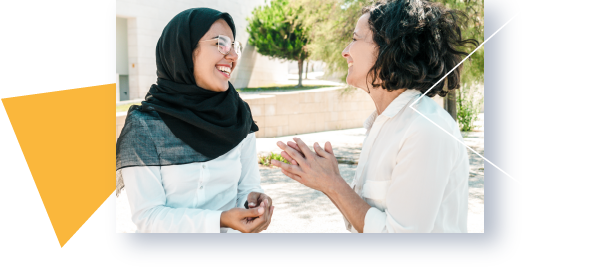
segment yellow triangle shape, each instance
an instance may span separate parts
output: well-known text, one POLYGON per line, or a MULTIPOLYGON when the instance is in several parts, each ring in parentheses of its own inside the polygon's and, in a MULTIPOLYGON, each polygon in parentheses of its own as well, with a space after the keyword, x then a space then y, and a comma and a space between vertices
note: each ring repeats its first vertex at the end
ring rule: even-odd
POLYGON ((31 95, 2 99, 6 111, 59 242, 62 247, 78 230, 115 190, 115 107, 114 96, 116 84, 105 85, 31 95))

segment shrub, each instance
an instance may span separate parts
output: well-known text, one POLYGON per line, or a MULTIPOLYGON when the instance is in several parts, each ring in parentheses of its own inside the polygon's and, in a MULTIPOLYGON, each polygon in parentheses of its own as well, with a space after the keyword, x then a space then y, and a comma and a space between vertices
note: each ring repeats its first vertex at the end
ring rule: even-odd
POLYGON ((458 90, 456 94, 457 114, 457 120, 459 124, 461 131, 473 131, 476 127, 474 124, 477 120, 483 104, 483 91, 481 91, 482 84, 477 83, 473 83, 470 87, 465 85, 458 90))

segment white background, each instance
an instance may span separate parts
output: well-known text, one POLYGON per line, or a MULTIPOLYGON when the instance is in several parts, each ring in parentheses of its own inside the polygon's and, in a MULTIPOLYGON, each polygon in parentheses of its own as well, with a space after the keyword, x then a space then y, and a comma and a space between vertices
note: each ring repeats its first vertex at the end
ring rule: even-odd
MULTIPOLYGON (((596 1, 511 1, 487 0, 486 5, 486 38, 518 13, 514 20, 486 44, 486 157, 517 179, 517 183, 486 164, 486 233, 461 235, 275 235, 128 235, 115 233, 115 198, 113 194, 82 227, 64 247, 60 247, 3 107, 0 107, 0 249, 0 274, 6 275, 59 273, 66 275, 160 274, 183 272, 203 274, 208 270, 230 273, 260 275, 277 269, 284 274, 350 271, 356 273, 390 270, 398 274, 430 272, 449 274, 552 274, 598 274, 598 194, 600 181, 598 177, 600 88, 598 84, 600 57, 597 36, 598 5, 596 1)), ((113 83, 115 74, 115 3, 111 1, 36 1, 4 1, 0 13, 1 98, 113 83)), ((65 165, 64 176, 68 178, 68 164, 65 165)))

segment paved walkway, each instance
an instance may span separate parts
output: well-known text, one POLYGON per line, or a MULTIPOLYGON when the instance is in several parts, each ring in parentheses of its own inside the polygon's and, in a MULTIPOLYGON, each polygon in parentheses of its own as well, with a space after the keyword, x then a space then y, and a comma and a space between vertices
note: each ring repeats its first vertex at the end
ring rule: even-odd
MULTIPOLYGON (((261 167, 260 170, 262 187, 273 200, 276 207, 271 224, 265 233, 349 233, 345 228, 341 214, 326 196, 320 192, 308 188, 283 175, 278 168, 261 167)), ((314 142, 319 142, 322 146, 327 140, 332 143, 336 156, 358 161, 366 129, 359 128, 345 130, 324 132, 291 136, 275 138, 257 138, 257 150, 259 154, 264 154, 281 151, 276 145, 277 141, 289 141, 294 137, 302 138, 311 148, 314 142)), ((468 228, 469 233, 484 233, 484 179, 483 160, 468 149, 470 160, 469 201, 468 228)), ((125 192, 117 200, 117 232, 135 232, 135 226, 130 220, 130 212, 125 192)), ((482 126, 478 131, 463 133, 465 143, 482 155, 484 154, 484 134, 482 126)), ((351 164, 339 164, 340 171, 344 179, 348 182, 352 180, 356 166, 351 164)), ((480 114, 478 125, 482 125, 484 114, 480 114)))
MULTIPOLYGON (((320 192, 311 189, 288 178, 277 168, 270 168, 262 167, 260 171, 262 180, 261 185, 265 191, 273 200, 276 207, 271 224, 265 233, 295 233, 299 232, 324 233, 348 233, 344 225, 342 215, 326 196, 320 192)), ((361 128, 344 130, 324 132, 275 138, 257 138, 257 152, 264 154, 272 152, 280 153, 281 151, 276 145, 277 141, 290 141, 295 137, 301 138, 310 147, 317 141, 322 147, 325 141, 330 141, 334 148, 334 154, 338 157, 343 157, 348 160, 354 160, 358 161, 366 130, 361 128)), ((483 160, 468 149, 470 161, 468 233, 484 233, 484 219, 484 179, 483 160)), ((475 132, 463 133, 465 143, 482 155, 484 154, 484 137, 483 126, 475 132)), ((343 178, 348 182, 352 180, 357 165, 340 164, 339 168, 343 178)), ((480 114, 479 125, 483 123, 483 114, 480 114)))

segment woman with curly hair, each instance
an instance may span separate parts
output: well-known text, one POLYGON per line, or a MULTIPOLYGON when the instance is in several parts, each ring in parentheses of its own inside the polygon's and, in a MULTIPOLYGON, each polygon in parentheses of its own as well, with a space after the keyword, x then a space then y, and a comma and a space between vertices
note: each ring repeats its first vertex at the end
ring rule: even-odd
POLYGON ((291 164, 273 161, 289 177, 311 188, 325 193, 342 213, 348 230, 352 232, 436 233, 445 232, 467 232, 469 162, 467 153, 457 124, 449 114, 430 98, 436 95, 445 96, 449 90, 457 89, 460 84, 460 67, 452 71, 467 53, 460 49, 468 44, 477 45, 477 41, 470 39, 463 40, 460 27, 465 15, 459 11, 447 9, 441 4, 415 0, 401 0, 377 3, 364 9, 353 34, 353 41, 341 52, 348 63, 347 83, 369 93, 377 109, 364 123, 367 132, 354 178, 351 184, 346 183, 340 175, 337 162, 331 145, 328 141, 322 149, 318 143, 314 144, 314 153, 300 138, 288 143, 278 142, 278 146, 285 151, 281 153, 291 164), (435 84, 445 76, 445 80, 435 84))

